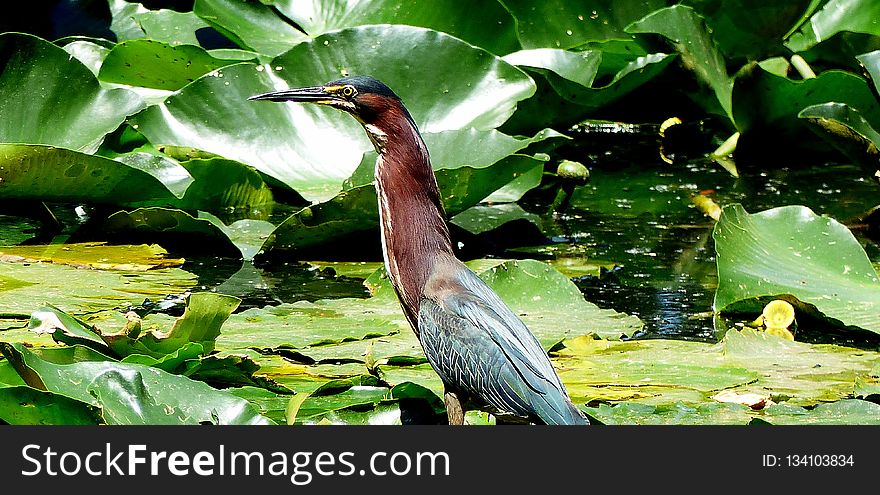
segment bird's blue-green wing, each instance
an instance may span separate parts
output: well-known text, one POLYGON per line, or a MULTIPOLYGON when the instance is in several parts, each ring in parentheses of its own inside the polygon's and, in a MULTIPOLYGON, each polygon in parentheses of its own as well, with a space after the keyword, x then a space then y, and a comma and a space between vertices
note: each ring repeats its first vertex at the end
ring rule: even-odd
POLYGON ((460 276, 462 290, 447 292, 438 297, 424 299, 420 304, 418 320, 420 340, 432 365, 444 381, 502 411, 539 419, 547 424, 586 424, 586 420, 569 401, 563 387, 546 354, 534 336, 490 288, 475 275, 469 272, 460 276))

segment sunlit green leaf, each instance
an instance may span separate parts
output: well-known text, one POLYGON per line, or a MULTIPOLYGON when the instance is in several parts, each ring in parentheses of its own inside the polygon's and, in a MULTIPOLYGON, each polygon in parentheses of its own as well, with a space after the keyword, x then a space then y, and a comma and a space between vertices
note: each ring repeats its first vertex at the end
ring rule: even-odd
POLYGON ((117 45, 108 53, 101 67, 99 79, 104 82, 168 90, 178 90, 201 76, 221 67, 239 61, 218 59, 210 55, 201 47, 192 45, 174 45, 149 39, 139 39, 124 42, 117 45))
POLYGON ((158 159, 151 155, 142 157, 129 155, 125 162, 44 145, 0 144, 0 199, 37 199, 43 201, 105 203, 126 205, 150 202, 164 203, 173 201, 182 196, 193 180, 189 173, 176 162, 166 159, 158 159))
POLYGON ((487 130, 498 126, 511 115, 518 101, 527 97, 535 90, 529 77, 488 53, 442 33, 408 26, 367 26, 331 33, 299 45, 266 65, 239 64, 228 66, 198 80, 161 104, 147 109, 134 118, 140 130, 154 143, 197 147, 245 163, 293 188, 309 200, 328 199, 340 190, 342 181, 350 175, 361 161, 364 152, 372 148, 356 120, 335 110, 306 105, 248 101, 249 96, 274 89, 317 85, 349 74, 369 74, 382 80, 399 94, 424 132, 436 132, 474 127, 487 130), (430 80, 432 84, 423 84, 413 78, 408 68, 413 58, 434 61, 424 64, 420 79, 430 80))
POLYGON ((827 138, 831 143, 856 160, 864 160, 870 165, 876 167, 877 159, 880 155, 880 133, 872 127, 858 111, 844 104, 832 102, 806 107, 798 114, 799 118, 806 119, 819 129, 822 136, 827 138))
POLYGON ((193 12, 215 29, 244 48, 271 56, 277 56, 299 43, 307 39, 306 35, 292 26, 261 2, 243 2, 239 0, 196 0, 193 7, 193 12))
POLYGON ((172 327, 145 331, 139 334, 130 334, 121 329, 116 333, 105 333, 102 337, 118 355, 123 356, 137 353, 157 357, 170 354, 190 343, 197 343, 201 345, 205 354, 212 351, 223 324, 240 303, 239 298, 208 292, 195 292, 188 297, 183 315, 174 321, 172 327))
POLYGON ((0 102, 0 142, 51 145, 89 152, 94 151, 106 135, 120 125, 127 116, 142 108, 143 104, 138 96, 124 89, 104 90, 88 68, 61 48, 34 36, 16 33, 0 33, 0 102))
POLYGON ((95 242, 89 243, 11 246, 0 247, 0 260, 28 263, 50 262, 82 268, 109 270, 144 271, 154 269, 180 266, 184 260, 167 257, 167 251, 157 245, 110 245, 95 242))
POLYGON ((880 92, 880 50, 869 52, 856 57, 868 73, 870 76, 875 88, 880 92))
POLYGON ((720 425, 722 424, 743 425, 755 420, 772 424, 786 424, 801 425, 812 424, 835 425, 878 424, 880 411, 880 406, 871 402, 855 400, 842 400, 832 403, 819 405, 811 409, 798 406, 780 405, 771 406, 763 411, 754 411, 744 405, 734 404, 711 403, 696 405, 677 403, 669 405, 653 405, 625 402, 612 407, 604 404, 594 408, 584 408, 587 413, 608 425, 628 424, 720 425))
MULTIPOLYGON (((315 361, 353 360, 363 362, 369 353, 375 359, 409 356, 424 359, 420 345, 405 319, 393 291, 386 284, 374 297, 367 299, 342 299, 320 300, 313 303, 301 302, 260 309, 252 309, 233 315, 224 327, 217 343, 219 349, 289 347, 315 361), (274 328, 270 334, 263 330, 268 327, 274 328)), ((479 274, 506 301, 547 348, 567 337, 588 334, 596 334, 614 338, 637 331, 642 323, 636 318, 609 310, 603 310, 585 301, 577 287, 568 279, 545 264, 532 260, 513 261, 498 265, 497 259, 490 268, 478 269, 479 274)))
POLYGON ((93 73, 97 78, 101 66, 110 49, 95 42, 83 40, 76 40, 64 45, 63 49, 75 57, 93 73))
POLYGON ((880 35, 880 4, 873 1, 851 0, 830 0, 809 19, 798 32, 791 35, 786 43, 787 47, 795 52, 803 51, 843 31, 880 35))
POLYGON ((739 204, 725 208, 713 234, 716 249, 719 281, 714 303, 715 310, 734 309, 730 306, 745 301, 750 310, 761 304, 754 299, 788 295, 813 308, 820 315, 840 325, 855 326, 880 333, 880 282, 876 271, 859 243, 848 229, 833 219, 816 215, 808 208, 801 206, 780 207, 749 215, 739 204))
POLYGON ((174 45, 199 45, 196 31, 209 26, 192 12, 178 12, 170 9, 148 10, 144 11, 139 9, 130 16, 144 32, 144 38, 174 45))
POLYGON ((713 344, 659 339, 617 342, 581 338, 567 341, 554 360, 560 376, 576 404, 592 401, 617 403, 627 401, 660 406, 667 406, 680 402, 696 407, 717 402, 712 397, 722 390, 739 393, 755 393, 773 402, 796 406, 810 406, 851 397, 858 382, 870 378, 870 371, 880 360, 880 354, 837 345, 817 345, 789 341, 763 332, 747 329, 742 331, 730 330, 719 344, 713 344))
POLYGON ((516 20, 517 33, 523 48, 555 48, 566 49, 578 46, 590 41, 601 41, 609 39, 628 39, 632 37, 623 30, 629 24, 656 10, 666 6, 666 2, 662 0, 639 0, 622 2, 610 0, 550 0, 539 2, 527 0, 504 0, 503 5, 509 10, 516 20))

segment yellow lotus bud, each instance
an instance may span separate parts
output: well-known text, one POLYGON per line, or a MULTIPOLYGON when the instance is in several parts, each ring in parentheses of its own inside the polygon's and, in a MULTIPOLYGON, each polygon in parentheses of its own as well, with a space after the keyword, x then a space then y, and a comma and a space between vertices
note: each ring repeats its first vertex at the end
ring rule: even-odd
POLYGON ((795 319, 795 314, 793 306, 788 302, 781 300, 773 300, 765 306, 762 312, 763 322, 764 326, 769 330, 771 328, 786 329, 794 323, 795 319))

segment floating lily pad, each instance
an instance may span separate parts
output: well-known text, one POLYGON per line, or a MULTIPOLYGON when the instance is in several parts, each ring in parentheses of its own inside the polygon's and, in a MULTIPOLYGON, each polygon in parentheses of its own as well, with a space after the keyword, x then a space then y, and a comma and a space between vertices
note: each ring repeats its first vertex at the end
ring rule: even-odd
MULTIPOLYGON (((319 300, 314 303, 301 302, 245 311, 232 316, 217 341, 218 348, 226 350, 245 348, 286 348, 317 362, 365 362, 369 359, 377 360, 399 357, 414 357, 416 364, 424 359, 420 344, 406 322, 396 297, 388 286, 384 285, 372 298, 319 300)), ((586 334, 597 334, 614 338, 633 333, 641 327, 641 322, 636 318, 609 310, 603 310, 585 301, 576 286, 568 279, 543 263, 529 260, 502 263, 479 272, 520 317, 545 346, 549 347, 568 337, 586 334)))
POLYGON ((782 405, 772 406, 766 410, 764 415, 758 416, 761 420, 778 425, 880 425, 880 405, 869 401, 849 399, 826 404, 820 404, 812 409, 807 409, 782 405))
POLYGON ((755 421, 762 423, 803 425, 808 424, 838 425, 876 424, 880 421, 880 406, 871 402, 856 400, 842 400, 832 403, 819 405, 811 410, 797 406, 777 405, 771 406, 763 411, 755 411, 743 405, 710 403, 695 406, 681 403, 661 406, 636 403, 622 403, 614 406, 602 405, 583 409, 591 416, 608 425, 638 424, 689 425, 743 425, 755 421))
POLYGON ((29 327, 37 333, 51 333, 55 339, 70 344, 84 344, 106 354, 111 352, 120 357, 139 354, 155 358, 161 358, 176 352, 188 345, 199 344, 198 354, 206 354, 212 351, 221 326, 240 302, 238 298, 207 292, 196 292, 187 297, 184 314, 172 322, 168 322, 160 328, 151 328, 157 318, 141 320, 137 315, 112 328, 102 323, 100 330, 51 306, 45 307, 33 314, 29 327))
POLYGON ((103 243, 88 243, 37 245, 0 247, 0 261, 31 263, 48 262, 67 265, 75 267, 105 270, 140 271, 162 268, 176 267, 183 264, 183 259, 168 258, 167 251, 157 245, 107 245, 103 243))
POLYGON ((787 296, 793 297, 833 323, 844 326, 857 326, 880 334, 880 282, 876 271, 862 247, 847 228, 831 218, 817 215, 804 206, 786 206, 749 215, 739 204, 725 208, 713 234, 717 254, 718 286, 713 307, 719 311, 754 308, 760 298, 787 296))
MULTIPOLYGON (((82 312, 125 307, 142 303, 145 298, 160 299, 169 294, 182 293, 194 286, 197 281, 194 275, 178 268, 170 268, 140 272, 109 271, 82 269, 51 263, 36 263, 25 266, 19 263, 0 261, 0 270, 4 277, 0 282, 0 313, 20 315, 26 318, 45 303, 50 303, 69 313, 77 314, 82 312)), ((0 340, 9 340, 8 333, 0 333, 0 340)))
POLYGON ((575 403, 594 401, 614 403, 630 401, 666 407, 679 402, 695 406, 716 402, 710 397, 721 390, 767 396, 775 402, 796 406, 810 406, 852 397, 857 382, 871 379, 871 370, 880 360, 880 354, 834 345, 816 345, 794 342, 753 330, 730 330, 719 344, 665 340, 614 342, 583 338, 566 341, 554 362, 575 403))

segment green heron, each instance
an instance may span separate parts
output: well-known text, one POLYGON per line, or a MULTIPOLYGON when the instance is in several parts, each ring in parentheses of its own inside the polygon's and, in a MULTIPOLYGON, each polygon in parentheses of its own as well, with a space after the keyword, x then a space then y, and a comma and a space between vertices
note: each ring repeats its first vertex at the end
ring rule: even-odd
POLYGON ((418 338, 430 364, 442 379, 449 424, 463 424, 465 407, 474 406, 491 409, 501 421, 521 419, 548 424, 590 424, 571 402, 546 353, 525 325, 486 284, 454 255, 445 213, 427 149, 416 124, 398 96, 383 83, 370 77, 352 75, 320 86, 285 90, 253 96, 249 99, 282 102, 306 102, 329 106, 349 113, 362 124, 378 153, 375 173, 385 266, 406 317, 418 338))

